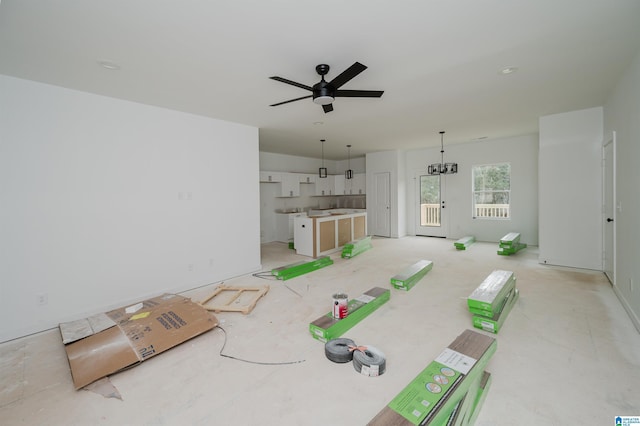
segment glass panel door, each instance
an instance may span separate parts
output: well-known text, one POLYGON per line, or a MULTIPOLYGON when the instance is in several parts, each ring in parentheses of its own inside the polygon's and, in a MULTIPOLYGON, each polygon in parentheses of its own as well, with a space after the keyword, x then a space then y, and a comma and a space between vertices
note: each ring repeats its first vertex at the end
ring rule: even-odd
POLYGON ((416 216, 416 235, 446 237, 447 232, 445 224, 446 220, 444 213, 445 204, 443 195, 444 189, 444 180, 441 175, 420 175, 416 177, 417 187, 418 210, 416 216))

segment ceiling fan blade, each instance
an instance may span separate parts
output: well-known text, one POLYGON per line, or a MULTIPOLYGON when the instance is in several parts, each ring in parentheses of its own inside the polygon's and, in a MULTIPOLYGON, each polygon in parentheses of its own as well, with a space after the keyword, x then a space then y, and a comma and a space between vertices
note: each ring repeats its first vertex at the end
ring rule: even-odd
POLYGON ((336 97, 381 97, 384 91, 365 90, 337 90, 334 95, 336 97))
POLYGON ((313 91, 312 87, 299 83, 280 77, 276 76, 271 76, 273 77, 269 77, 269 78, 280 82, 298 87, 306 90, 313 91))
POLYGON ((331 104, 325 104, 327 105, 322 105, 324 112, 327 113, 333 111, 333 105, 331 104))
POLYGON ((333 79, 330 83, 335 89, 337 89, 359 74, 367 68, 366 66, 356 61, 355 63, 333 79))
POLYGON ((271 106, 277 106, 288 103, 300 100, 303 99, 310 98, 314 95, 307 95, 309 96, 305 96, 289 100, 285 101, 270 105, 271 106))

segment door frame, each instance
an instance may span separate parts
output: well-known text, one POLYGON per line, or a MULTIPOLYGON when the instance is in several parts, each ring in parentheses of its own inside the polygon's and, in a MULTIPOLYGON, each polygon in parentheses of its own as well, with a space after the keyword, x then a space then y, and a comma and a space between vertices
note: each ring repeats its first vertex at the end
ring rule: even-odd
POLYGON ((430 176, 423 170, 419 170, 415 172, 414 179, 414 190, 415 210, 414 231, 415 235, 444 238, 448 238, 448 217, 446 207, 446 182, 445 175, 433 175, 439 177, 440 189, 440 226, 421 226, 421 191, 420 176, 430 176))
POLYGON ((602 200, 603 206, 602 213, 603 239, 602 237, 603 251, 603 272, 613 286, 616 285, 616 228, 617 224, 616 217, 617 210, 616 187, 616 166, 617 162, 616 153, 616 132, 613 130, 611 136, 603 142, 602 153, 602 167, 603 171, 602 176, 602 200), (611 259, 611 265, 608 265, 607 259, 611 259), (608 219, 613 219, 612 223, 607 222, 608 219), (610 155, 606 154, 610 151, 610 155))

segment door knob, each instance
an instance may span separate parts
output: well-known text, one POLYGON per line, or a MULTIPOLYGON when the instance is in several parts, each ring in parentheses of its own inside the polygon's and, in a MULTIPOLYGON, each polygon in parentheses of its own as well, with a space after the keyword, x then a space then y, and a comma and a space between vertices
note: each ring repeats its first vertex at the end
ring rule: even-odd
POLYGON ((615 220, 611 218, 607 218, 607 220, 606 218, 607 222, 612 222, 615 220))

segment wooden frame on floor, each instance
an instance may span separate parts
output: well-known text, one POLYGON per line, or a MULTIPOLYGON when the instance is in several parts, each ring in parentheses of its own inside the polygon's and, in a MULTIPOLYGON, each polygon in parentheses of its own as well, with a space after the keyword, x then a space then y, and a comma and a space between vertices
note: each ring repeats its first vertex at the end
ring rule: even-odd
POLYGON ((206 309, 217 313, 222 312, 240 312, 244 314, 248 314, 253 310, 259 299, 267 293, 269 289, 268 285, 260 287, 238 287, 219 285, 212 294, 199 304, 206 309), (243 304, 239 304, 241 298, 245 292, 252 293, 252 297, 243 304), (223 296, 219 296, 224 292, 236 292, 226 300, 222 300, 223 296), (235 301, 239 305, 232 305, 235 301), (218 303, 212 305, 212 301, 218 303))

